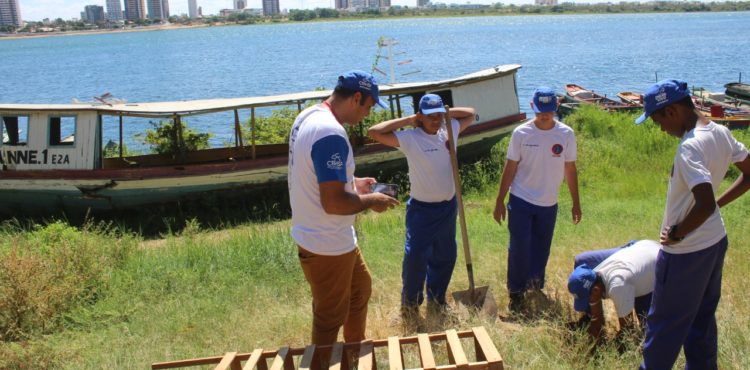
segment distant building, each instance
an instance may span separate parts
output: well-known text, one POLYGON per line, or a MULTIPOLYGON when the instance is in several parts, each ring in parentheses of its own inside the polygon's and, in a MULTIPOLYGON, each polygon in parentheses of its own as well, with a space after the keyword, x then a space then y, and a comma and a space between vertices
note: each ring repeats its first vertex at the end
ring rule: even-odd
POLYGON ((428 0, 417 0, 417 7, 425 7, 429 5, 430 1, 428 0))
POLYGON ((155 20, 162 20, 167 21, 170 15, 169 12, 169 7, 168 0, 148 0, 148 18, 155 20))
POLYGON ((347 0, 335 0, 335 9, 339 10, 343 9, 347 9, 349 6, 349 1, 347 0))
POLYGON ((19 28, 23 27, 23 22, 21 16, 19 4, 18 0, 0 0, 0 26, 15 26, 19 28))
POLYGON ((350 0, 349 2, 350 8, 355 9, 359 9, 366 8, 367 6, 367 0, 350 0))
POLYGON ((124 0, 125 10, 125 19, 131 21, 135 21, 141 19, 145 19, 145 7, 144 0, 124 0))
POLYGON ((96 24, 102 22, 106 20, 104 12, 104 7, 99 5, 88 5, 84 7, 84 11, 82 14, 82 20, 91 24, 96 24))
POLYGON ((234 0, 234 9, 236 10, 240 10, 246 8, 247 4, 245 0, 234 0))
POLYGON ((109 21, 118 21, 123 20, 123 14, 120 0, 106 0, 106 6, 107 14, 106 16, 109 21))
POLYGON ((379 7, 382 8, 387 8, 391 7, 391 0, 380 0, 379 3, 380 1, 379 7))
POLYGON ((557 0, 535 0, 535 5, 548 6, 553 6, 558 4, 557 0))
POLYGON ((202 9, 202 7, 198 7, 198 16, 201 17, 203 16, 202 9))
POLYGON ((198 8, 197 4, 197 0, 188 0, 188 2, 189 18, 194 19, 198 18, 199 16, 198 8))
POLYGON ((262 0, 263 12, 264 16, 271 16, 279 14, 280 12, 279 0, 262 0))

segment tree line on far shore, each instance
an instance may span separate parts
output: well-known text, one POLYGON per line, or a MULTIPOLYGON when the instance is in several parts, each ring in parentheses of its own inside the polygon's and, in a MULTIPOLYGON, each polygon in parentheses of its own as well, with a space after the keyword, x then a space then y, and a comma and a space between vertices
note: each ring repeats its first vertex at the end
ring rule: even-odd
MULTIPOLYGON (((375 8, 354 12, 337 10, 329 8, 303 9, 291 9, 286 14, 270 16, 260 16, 242 12, 233 13, 225 17, 217 15, 206 16, 201 19, 191 19, 184 15, 169 17, 168 22, 174 24, 189 25, 246 24, 344 19, 362 19, 396 17, 436 17, 459 16, 508 15, 546 14, 600 14, 623 13, 686 12, 750 11, 750 1, 703 2, 697 1, 676 2, 672 1, 654 1, 650 2, 628 2, 581 4, 569 2, 547 6, 527 4, 521 5, 498 3, 490 5, 465 5, 436 3, 426 7, 393 6, 385 10, 375 8)), ((64 20, 59 18, 47 23, 29 21, 24 28, 18 29, 13 26, 0 26, 0 32, 11 33, 41 33, 50 31, 61 32, 97 29, 113 29, 145 26, 162 23, 162 21, 145 19, 121 24, 106 22, 91 24, 78 20, 64 20)))

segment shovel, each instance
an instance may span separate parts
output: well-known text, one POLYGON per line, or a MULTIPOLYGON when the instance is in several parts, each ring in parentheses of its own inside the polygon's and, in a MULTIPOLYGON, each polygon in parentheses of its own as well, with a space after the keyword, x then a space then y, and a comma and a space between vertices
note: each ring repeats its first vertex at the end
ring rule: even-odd
POLYGON ((475 287, 471 255, 462 198, 460 177, 459 176, 456 149, 451 121, 449 117, 449 106, 445 105, 446 114, 444 114, 446 126, 448 133, 448 147, 450 155, 453 177, 456 193, 463 248, 468 276, 469 284, 469 289, 464 291, 456 291, 452 294, 455 302, 461 305, 474 308, 490 317, 495 317, 497 314, 497 306, 488 286, 475 287))

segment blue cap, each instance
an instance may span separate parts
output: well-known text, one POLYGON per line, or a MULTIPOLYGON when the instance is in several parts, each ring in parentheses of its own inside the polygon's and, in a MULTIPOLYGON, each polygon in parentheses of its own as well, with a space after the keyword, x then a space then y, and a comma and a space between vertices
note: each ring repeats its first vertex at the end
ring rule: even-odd
POLYGON ((643 98, 644 113, 634 121, 636 124, 640 124, 656 111, 664 107, 690 96, 687 83, 684 81, 672 79, 673 80, 663 80, 653 85, 644 93, 643 98))
POLYGON ((535 90, 533 98, 533 109, 535 113, 556 112, 558 107, 557 102, 557 98, 553 89, 545 86, 540 86, 535 90))
POLYGON ((336 87, 342 87, 351 91, 358 91, 373 98, 375 102, 383 108, 387 108, 387 105, 379 98, 379 90, 377 82, 371 74, 360 70, 353 70, 345 73, 339 77, 336 87))
POLYGON ((591 289, 596 279, 596 273, 590 268, 586 264, 582 264, 574 269, 570 276, 568 283, 568 291, 574 295, 574 310, 581 312, 587 312, 589 304, 589 297, 591 289))
POLYGON ((420 100, 419 109, 422 114, 428 115, 434 113, 445 113, 446 111, 441 97, 435 94, 425 94, 420 100))

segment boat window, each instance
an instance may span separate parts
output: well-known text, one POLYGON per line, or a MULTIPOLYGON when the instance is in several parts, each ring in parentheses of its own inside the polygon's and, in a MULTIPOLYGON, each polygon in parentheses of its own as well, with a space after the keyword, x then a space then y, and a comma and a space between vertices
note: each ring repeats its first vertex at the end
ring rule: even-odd
POLYGON ((3 145, 20 146, 27 145, 28 141, 29 116, 2 116, 2 129, 3 145))
POLYGON ((49 126, 49 146, 72 146, 75 144, 76 118, 75 116, 56 116, 54 117, 50 117, 49 126))

